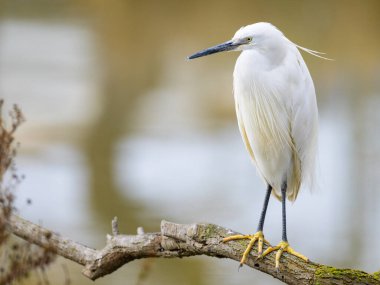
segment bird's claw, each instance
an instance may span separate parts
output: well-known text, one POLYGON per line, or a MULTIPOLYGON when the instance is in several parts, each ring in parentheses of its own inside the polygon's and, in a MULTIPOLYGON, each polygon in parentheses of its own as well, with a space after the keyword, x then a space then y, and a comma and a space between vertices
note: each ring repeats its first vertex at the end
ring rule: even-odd
POLYGON ((275 268, 279 273, 279 269, 280 259, 284 251, 292 255, 302 259, 307 262, 310 260, 305 256, 297 252, 292 248, 290 247, 288 242, 282 241, 278 244, 279 245, 273 247, 271 246, 266 249, 262 255, 258 256, 256 260, 258 260, 264 257, 270 253, 274 251, 277 251, 275 258, 275 268))
POLYGON ((258 231, 258 232, 252 235, 235 235, 227 237, 222 240, 223 243, 234 240, 248 239, 250 240, 248 245, 246 248, 240 261, 239 268, 240 269, 244 264, 247 260, 250 252, 256 242, 258 243, 258 255, 261 256, 263 251, 263 245, 265 244, 270 246, 270 243, 265 239, 262 231, 258 231))

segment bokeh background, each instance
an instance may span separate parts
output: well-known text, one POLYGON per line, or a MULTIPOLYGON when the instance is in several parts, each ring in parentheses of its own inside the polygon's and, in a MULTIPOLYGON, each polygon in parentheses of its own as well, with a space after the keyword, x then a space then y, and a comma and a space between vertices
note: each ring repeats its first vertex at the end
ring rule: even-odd
MULTIPOLYGON (((88 245, 99 248, 103 246, 113 217, 118 216, 122 233, 135 233, 138 226, 143 226, 146 231, 158 231, 161 218, 180 223, 213 222, 247 234, 255 231, 266 187, 256 174, 242 143, 235 118, 232 91, 232 72, 237 53, 221 54, 189 62, 185 60, 186 56, 200 49, 228 40, 240 26, 260 21, 268 21, 279 27, 292 41, 309 48, 325 52, 336 61, 326 61, 304 54, 316 86, 320 115, 320 135, 318 188, 313 194, 303 190, 296 202, 288 207, 288 235, 293 247, 308 256, 314 261, 342 267, 352 267, 372 272, 380 269, 380 190, 380 16, 380 1, 295 1, 288 0, 210 1, 32 0, 2 0, 0 5, 0 95, 10 107, 15 102, 21 107, 27 120, 18 133, 18 140, 21 144, 17 161, 18 171, 26 176, 17 193, 17 207, 22 216, 88 245)), ((96 282, 102 284, 281 284, 276 280, 257 271, 244 268, 238 272, 236 262, 200 257, 186 259, 137 261, 96 282)), ((48 271, 49 280, 54 284, 65 284, 68 277, 72 284, 94 284, 80 275, 81 267, 60 258, 48 271)), ((265 230, 267 238, 275 245, 281 238, 281 204, 273 200, 269 206, 265 230)), ((23 283, 31 283, 35 276, 23 283)))

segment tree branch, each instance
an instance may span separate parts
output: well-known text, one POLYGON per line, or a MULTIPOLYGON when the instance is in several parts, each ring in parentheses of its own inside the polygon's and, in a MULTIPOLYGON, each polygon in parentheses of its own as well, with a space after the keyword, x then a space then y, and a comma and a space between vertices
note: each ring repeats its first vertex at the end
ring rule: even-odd
MULTIPOLYGON (((221 243, 222 238, 237 233, 214 224, 177 224, 165 221, 161 221, 161 232, 155 233, 146 233, 140 228, 137 235, 119 235, 116 218, 112 223, 112 229, 113 235, 107 235, 106 245, 103 249, 97 250, 78 243, 12 214, 8 224, 8 230, 23 239, 47 249, 84 266, 83 274, 93 280, 111 273, 123 265, 137 259, 152 257, 174 258, 190 256, 203 255, 221 258, 227 258, 239 261, 247 243, 246 241, 234 241, 226 243, 221 243)), ((270 254, 256 263, 257 252, 254 248, 247 262, 248 266, 268 274, 288 284, 306 285, 315 284, 323 285, 328 284, 380 284, 380 276, 376 273, 372 275, 361 271, 350 269, 340 269, 311 262, 307 262, 285 253, 283 254, 280 271, 276 271, 274 265, 274 254, 270 254)))

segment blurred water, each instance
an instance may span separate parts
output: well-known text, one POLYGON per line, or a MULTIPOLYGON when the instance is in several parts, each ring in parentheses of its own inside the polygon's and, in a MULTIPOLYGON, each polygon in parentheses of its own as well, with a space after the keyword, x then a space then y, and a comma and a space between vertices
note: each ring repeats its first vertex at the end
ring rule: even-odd
MULTIPOLYGON (((235 122, 231 92, 232 57, 224 61, 224 70, 211 59, 207 70, 207 63, 194 64, 183 61, 185 54, 177 51, 174 57, 171 42, 167 42, 161 49, 162 58, 149 83, 139 82, 134 86, 115 86, 120 83, 107 74, 115 66, 102 63, 96 32, 87 23, 64 20, 56 20, 3 19, 0 23, 0 95, 9 104, 18 103, 22 108, 28 120, 20 130, 18 138, 22 145, 17 163, 20 172, 27 176, 17 192, 17 205, 21 215, 84 243, 98 247, 102 246, 113 215, 119 216, 123 232, 132 233, 138 225, 144 226, 146 230, 157 230, 161 219, 184 223, 197 222, 212 222, 245 233, 251 233, 255 230, 263 199, 265 187, 258 177, 246 153, 235 122), (213 88, 216 84, 220 90, 227 90, 221 94, 213 88), (32 205, 26 205, 26 198, 32 198, 32 205), (109 107, 122 104, 115 109, 109 107), (112 91, 119 92, 118 98, 112 91)), ((339 266, 348 266, 370 271, 379 270, 380 248, 375 248, 380 229, 377 222, 380 218, 378 185, 380 181, 379 109, 380 105, 379 86, 364 90, 363 82, 350 80, 346 73, 335 79, 325 78, 319 71, 316 77, 316 85, 320 92, 320 116, 319 187, 313 194, 303 190, 294 205, 289 205, 288 216, 289 239, 296 249, 318 262, 339 266)), ((280 284, 271 278, 253 270, 245 269, 238 273, 236 262, 206 258, 195 258, 190 260, 172 261, 156 260, 145 284, 240 284, 247 281, 253 284, 280 284)), ((269 206, 265 230, 267 238, 273 243, 277 243, 281 236, 280 204, 273 200, 269 206)), ((127 266, 111 276, 99 280, 99 284, 125 284, 126 275, 131 284, 136 284, 142 261, 127 266)), ((68 263, 74 284, 91 284, 80 276, 80 268, 68 263)), ((53 274, 60 271, 59 266, 52 269, 53 274)))

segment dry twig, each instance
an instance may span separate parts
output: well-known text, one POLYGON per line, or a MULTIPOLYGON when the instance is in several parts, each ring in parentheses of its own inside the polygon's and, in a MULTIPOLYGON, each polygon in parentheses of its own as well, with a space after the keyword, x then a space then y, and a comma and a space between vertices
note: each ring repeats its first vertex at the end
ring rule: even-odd
MULTIPOLYGON (((140 233, 136 235, 107 235, 107 243, 103 249, 97 250, 75 242, 14 215, 10 218, 9 229, 14 234, 30 242, 51 250, 60 255, 84 266, 83 274, 93 280, 111 273, 125 264, 137 259, 153 257, 174 258, 201 255, 205 255, 220 258, 228 258, 239 261, 247 243, 243 241, 236 242, 221 243, 221 239, 226 236, 235 233, 230 230, 211 224, 177 224, 165 221, 161 222, 161 231, 157 233, 140 233)), ((274 265, 274 254, 271 254, 256 264, 257 251, 253 250, 247 263, 248 266, 266 273, 288 284, 304 285, 317 284, 321 285, 328 284, 361 284, 365 285, 380 284, 380 278, 375 274, 369 274, 361 271, 350 269, 340 269, 311 262, 307 262, 285 253, 281 265, 280 272, 276 271, 274 265)))

